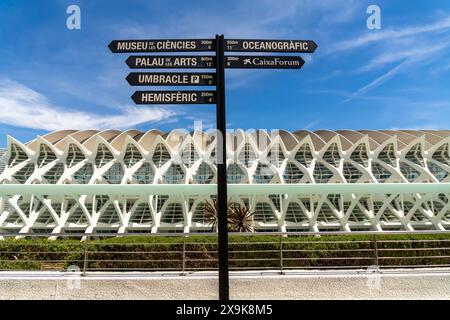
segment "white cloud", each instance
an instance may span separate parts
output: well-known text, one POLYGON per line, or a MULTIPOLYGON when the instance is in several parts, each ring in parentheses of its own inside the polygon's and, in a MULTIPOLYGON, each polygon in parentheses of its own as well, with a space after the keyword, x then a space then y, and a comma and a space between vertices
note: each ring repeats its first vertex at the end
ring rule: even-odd
POLYGON ((393 77, 398 74, 401 70, 412 62, 411 60, 406 60, 388 71, 368 84, 357 90, 357 91, 350 95, 351 96, 342 102, 344 103, 349 102, 355 98, 360 96, 381 85, 385 82, 393 77))
POLYGON ((0 123, 20 127, 49 130, 72 129, 107 129, 111 128, 120 129, 130 128, 139 124, 150 122, 156 122, 165 120, 175 115, 175 112, 157 107, 137 107, 133 105, 124 106, 117 114, 110 115, 72 110, 54 105, 43 95, 26 86, 14 81, 8 80, 0 80, 0 123))
MULTIPOLYGON (((393 29, 375 32, 370 31, 362 36, 352 39, 337 43, 330 48, 330 52, 343 51, 360 47, 365 45, 369 43, 384 40, 389 40, 412 36, 416 36, 422 34, 432 32, 444 31, 450 29, 450 17, 448 17, 431 24, 408 27, 401 29, 393 29)), ((385 45, 389 45, 388 41, 385 45)), ((420 43, 416 44, 420 46, 420 43)))
POLYGON ((344 8, 341 0, 314 1, 308 0, 241 0, 239 1, 227 2, 226 8, 217 10, 217 6, 198 6, 182 12, 173 12, 166 16, 163 24, 158 20, 151 20, 147 23, 142 24, 132 20, 128 20, 124 23, 116 23, 110 27, 117 36, 125 38, 147 38, 149 34, 157 34, 159 38, 172 37, 211 37, 216 33, 223 33, 226 38, 244 38, 248 37, 263 38, 269 38, 273 37, 280 38, 288 37, 296 38, 309 35, 308 37, 314 36, 317 32, 317 25, 328 26, 340 24, 348 21, 357 13, 361 2, 357 0, 348 0, 344 8))
POLYGON ((321 122, 320 120, 317 120, 313 121, 305 125, 305 126, 302 128, 306 130, 311 129, 317 125, 321 122))
POLYGON ((369 71, 377 68, 385 66, 387 64, 400 61, 409 58, 415 58, 415 59, 428 57, 432 54, 434 54, 447 48, 450 46, 450 42, 446 42, 433 46, 431 45, 420 48, 416 48, 408 50, 395 50, 389 51, 380 55, 373 59, 367 64, 359 69, 358 71, 361 72, 369 71))
POLYGON ((307 79, 306 82, 313 83, 322 82, 327 81, 336 77, 343 75, 345 73, 341 70, 334 70, 329 73, 323 76, 322 76, 315 78, 307 79))
POLYGON ((380 86, 384 83, 403 71, 410 71, 408 68, 416 66, 428 59, 447 49, 450 45, 450 41, 447 41, 434 46, 424 46, 424 48, 415 50, 409 50, 393 52, 389 52, 381 55, 374 59, 365 66, 359 69, 358 72, 372 70, 378 67, 382 67, 389 63, 401 61, 398 65, 392 68, 366 85, 362 87, 350 95, 347 99, 343 101, 344 103, 350 101, 367 93, 375 88, 380 86))
POLYGON ((448 115, 450 111, 450 103, 446 100, 430 100, 420 101, 409 99, 400 104, 395 101, 395 108, 389 103, 388 107, 385 111, 386 113, 385 118, 390 120, 390 122, 395 123, 398 116, 398 111, 400 108, 407 109, 408 117, 403 120, 404 124, 400 127, 397 125, 392 125, 393 130, 405 129, 416 130, 448 130, 448 115))
POLYGON ((235 4, 229 4, 227 10, 222 10, 212 9, 208 6, 194 7, 187 11, 182 13, 174 13, 166 17, 166 23, 162 24, 158 21, 151 21, 145 24, 138 24, 134 21, 130 20, 125 24, 116 24, 112 27, 115 33, 122 37, 148 38, 148 34, 156 34, 160 37, 175 37, 179 38, 186 37, 205 37, 210 38, 216 33, 222 33, 227 37, 272 37, 282 35, 286 33, 286 29, 275 25, 281 22, 288 23, 296 20, 302 12, 300 9, 303 1, 293 0, 288 0, 281 2, 277 0, 261 0, 259 1, 240 1, 235 4))
MULTIPOLYGON (((342 103, 350 101, 356 98, 362 98, 370 91, 382 85, 399 74, 409 72, 413 72, 419 67, 424 67, 424 65, 430 65, 438 61, 437 57, 442 56, 450 46, 450 43, 448 35, 450 30, 450 17, 447 16, 432 23, 394 28, 377 31, 368 30, 362 35, 334 43, 324 50, 329 54, 333 54, 368 46, 365 54, 374 56, 362 66, 353 70, 354 73, 358 73, 377 70, 389 67, 389 69, 354 91, 349 93, 343 92, 335 92, 346 97, 342 103)), ((439 67, 440 72, 445 71, 445 68, 439 67)), ((438 63, 443 64, 440 60, 438 63)))

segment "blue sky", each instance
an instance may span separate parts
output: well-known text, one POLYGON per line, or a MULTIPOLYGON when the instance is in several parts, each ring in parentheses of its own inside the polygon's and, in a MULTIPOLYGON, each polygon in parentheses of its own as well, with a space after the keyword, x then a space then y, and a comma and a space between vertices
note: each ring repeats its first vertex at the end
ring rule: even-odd
POLYGON ((7 133, 26 143, 36 135, 59 129, 120 129, 137 128, 143 130, 152 129, 192 128, 194 120, 202 121, 206 128, 214 127, 215 109, 214 105, 174 106, 135 106, 130 98, 136 87, 130 87, 124 79, 129 71, 125 63, 127 54, 112 54, 106 45, 113 39, 210 38, 219 32, 230 38, 312 39, 320 46, 314 54, 304 54, 305 64, 302 70, 227 70, 227 89, 228 125, 230 129, 347 129, 450 129, 450 1, 441 0, 429 1, 332 0, 324 1, 297 0, 221 1, 99 0, 93 1, 57 0, 23 1, 1 0, 0 8, 0 146, 5 146, 7 133), (81 30, 67 30, 66 25, 66 9, 71 3, 81 7, 81 30), (381 7, 382 30, 369 30, 366 25, 367 8, 371 3, 381 7))

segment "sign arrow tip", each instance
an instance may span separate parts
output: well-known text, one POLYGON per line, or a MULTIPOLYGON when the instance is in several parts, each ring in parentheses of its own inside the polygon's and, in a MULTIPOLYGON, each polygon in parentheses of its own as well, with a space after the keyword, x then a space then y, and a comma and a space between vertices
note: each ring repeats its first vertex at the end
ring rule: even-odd
POLYGON ((111 51, 114 52, 115 50, 115 44, 114 46, 115 42, 114 40, 110 42, 108 46, 111 51))
POLYGON ((299 64, 299 69, 302 68, 305 63, 305 60, 301 57, 299 57, 300 65, 299 64))
POLYGON ((131 96, 131 98, 133 101, 133 103, 134 101, 137 105, 139 101, 138 100, 138 96, 139 92, 137 91, 135 91, 131 96))
POLYGON ((132 73, 130 73, 125 77, 127 78, 125 78, 128 83, 131 84, 130 80, 131 80, 132 73))

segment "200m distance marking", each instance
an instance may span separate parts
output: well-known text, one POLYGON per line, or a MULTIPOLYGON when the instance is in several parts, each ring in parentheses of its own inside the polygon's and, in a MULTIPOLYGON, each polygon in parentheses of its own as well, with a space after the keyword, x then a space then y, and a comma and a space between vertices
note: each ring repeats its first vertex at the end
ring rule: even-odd
POLYGON ((216 104, 216 91, 136 91, 132 96, 132 100, 137 104, 216 104))

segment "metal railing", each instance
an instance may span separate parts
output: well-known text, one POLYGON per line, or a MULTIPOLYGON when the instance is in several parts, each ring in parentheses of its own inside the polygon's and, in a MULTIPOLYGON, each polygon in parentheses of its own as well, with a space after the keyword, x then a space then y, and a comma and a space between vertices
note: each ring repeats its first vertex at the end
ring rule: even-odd
MULTIPOLYGON (((371 267, 384 268, 444 267, 450 267, 450 232, 331 232, 281 233, 277 232, 265 233, 230 233, 229 258, 230 270, 273 270, 281 273, 291 269, 358 269, 371 267)), ((217 270, 217 262, 218 256, 217 233, 185 234, 170 233, 166 234, 124 234, 119 237, 115 234, 103 234, 50 234, 58 240, 47 240, 48 234, 23 234, 24 239, 15 239, 18 234, 1 234, 4 238, 0 243, 0 270, 65 270, 76 267, 83 273, 99 271, 141 271, 178 272, 182 274, 195 271, 217 270)))

